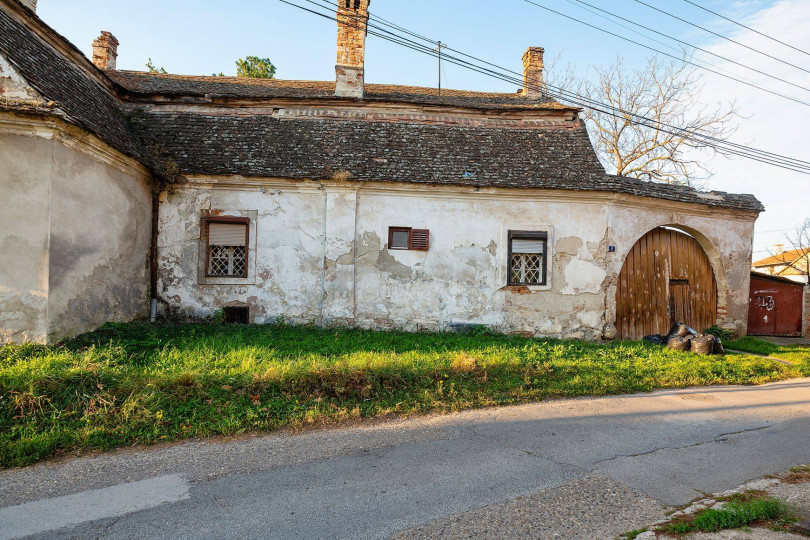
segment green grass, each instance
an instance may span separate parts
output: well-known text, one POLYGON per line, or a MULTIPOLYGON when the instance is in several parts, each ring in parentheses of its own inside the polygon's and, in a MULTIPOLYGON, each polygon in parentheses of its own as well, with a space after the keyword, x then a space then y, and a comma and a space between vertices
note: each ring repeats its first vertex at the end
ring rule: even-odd
POLYGON ((741 501, 730 501, 722 509, 704 509, 691 516, 676 520, 665 525, 658 531, 671 535, 680 536, 695 532, 715 532, 726 529, 735 529, 757 524, 767 524, 776 529, 785 528, 799 520, 796 515, 789 507, 777 499, 769 497, 750 497, 741 501))
POLYGON ((641 529, 635 529, 626 533, 619 538, 621 538, 625 540, 635 540, 638 536, 647 531, 646 527, 641 529))
POLYGON ((15 345, 0 347, 0 467, 27 465, 58 454, 216 435, 231 435, 361 418, 441 411, 533 401, 554 397, 615 394, 694 385, 755 384, 801 376, 806 365, 790 366, 751 356, 705 357, 635 342, 603 344, 522 338, 497 335, 432 334, 325 329, 279 325, 240 326, 212 324, 150 326, 149 324, 109 325, 59 346, 15 345))
POLYGON ((804 376, 810 376, 810 345, 792 345, 782 346, 754 337, 744 337, 725 344, 727 348, 747 352, 771 356, 796 363, 804 376))

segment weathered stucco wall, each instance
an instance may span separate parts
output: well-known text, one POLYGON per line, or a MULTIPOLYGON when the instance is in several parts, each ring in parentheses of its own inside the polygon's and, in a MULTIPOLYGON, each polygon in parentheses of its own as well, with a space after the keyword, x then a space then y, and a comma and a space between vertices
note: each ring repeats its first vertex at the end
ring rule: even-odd
POLYGON ((0 232, 0 320, 0 343, 27 341, 45 342, 47 335, 47 321, 49 210, 51 179, 51 163, 52 143, 43 139, 0 133, 0 232))
POLYGON ((0 342, 52 342, 93 329, 107 321, 123 321, 146 316, 148 312, 148 257, 151 226, 151 194, 146 174, 97 140, 90 141, 83 132, 65 132, 54 122, 0 118, 0 243, 0 335, 0 342))
POLYGON ((53 152, 53 174, 51 200, 49 315, 50 336, 56 340, 91 330, 108 321, 127 321, 148 315, 148 268, 151 227, 151 191, 145 175, 123 170, 76 149, 55 142, 53 152))
POLYGON ((288 182, 200 177, 162 198, 159 240, 161 308, 164 314, 184 318, 206 317, 226 305, 249 305, 254 322, 265 322, 281 316, 294 321, 379 328, 440 329, 459 324, 484 324, 501 331, 574 338, 597 339, 611 333, 615 317, 615 282, 627 253, 644 233, 660 225, 680 226, 700 239, 715 266, 721 299, 720 321, 744 328, 747 311, 748 270, 755 213, 710 209, 706 207, 616 194, 518 190, 483 190, 393 185, 357 185, 347 182, 288 182), (200 224, 203 211, 257 215, 251 242, 248 279, 228 285, 201 283, 200 224), (506 287, 508 230, 536 230, 549 232, 549 283, 543 287, 506 287), (431 229, 431 246, 428 252, 391 250, 385 248, 389 225, 431 229))

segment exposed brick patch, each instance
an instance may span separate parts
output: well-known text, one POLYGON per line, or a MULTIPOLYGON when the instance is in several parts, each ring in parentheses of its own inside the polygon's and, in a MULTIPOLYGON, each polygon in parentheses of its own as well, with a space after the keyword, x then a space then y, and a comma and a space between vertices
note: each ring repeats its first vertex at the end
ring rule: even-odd
POLYGON ((335 94, 339 96, 360 98, 364 97, 364 62, 365 42, 367 31, 369 0, 338 0, 337 19, 338 30, 337 35, 337 53, 335 94))
POLYGON ((544 59, 543 61, 544 49, 541 47, 531 47, 523 54, 523 68, 524 78, 523 95, 532 98, 540 97, 543 79, 543 75, 544 59))
POLYGON ((804 295, 803 318, 803 337, 810 338, 810 283, 804 287, 804 295))
POLYGON ((117 62, 117 49, 119 42, 110 32, 102 31, 100 36, 92 43, 92 60, 94 65, 100 69, 105 70, 115 70, 117 62))

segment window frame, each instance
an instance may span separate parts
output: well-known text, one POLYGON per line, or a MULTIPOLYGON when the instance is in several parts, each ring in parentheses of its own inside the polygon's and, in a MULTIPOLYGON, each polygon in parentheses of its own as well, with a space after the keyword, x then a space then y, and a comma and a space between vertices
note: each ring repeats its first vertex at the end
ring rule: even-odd
POLYGON ((388 241, 388 249, 397 250, 410 250, 411 227, 393 226, 389 226, 388 241), (404 247, 393 247, 393 238, 395 232, 407 232, 408 238, 407 245, 404 247))
POLYGON ((549 233, 544 231, 508 230, 507 241, 507 286, 545 287, 548 283, 547 267, 548 261, 548 241, 549 233), (512 281, 512 257, 513 255, 512 246, 514 238, 515 239, 542 240, 543 244, 542 279, 540 283, 515 282, 512 281))
POLYGON ((205 278, 230 279, 247 279, 249 276, 249 251, 250 229, 250 217, 222 216, 208 216, 204 218, 205 234, 204 232, 206 257, 205 264, 205 278), (241 275, 218 275, 210 273, 210 256, 211 252, 210 235, 210 223, 227 224, 236 224, 245 226, 245 257, 244 273, 241 275))
POLYGON ((430 229, 420 229, 411 227, 397 226, 389 226, 388 231, 388 239, 387 248, 390 250, 405 251, 409 250, 414 251, 429 251, 430 245, 430 229), (408 232, 408 239, 406 247, 393 247, 393 237, 395 232, 408 232), (425 242, 424 247, 414 247, 414 231, 424 232, 425 236, 425 242))

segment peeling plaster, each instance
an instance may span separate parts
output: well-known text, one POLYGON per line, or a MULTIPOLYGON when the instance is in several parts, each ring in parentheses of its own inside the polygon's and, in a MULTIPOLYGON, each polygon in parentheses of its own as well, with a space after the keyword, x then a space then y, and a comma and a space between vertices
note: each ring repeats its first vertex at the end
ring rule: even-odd
MULTIPOLYGON (((165 312, 184 318, 205 317, 230 301, 250 304, 254 322, 267 322, 282 314, 289 321, 383 329, 440 330, 464 324, 484 324, 502 332, 599 340, 615 320, 615 283, 625 255, 639 237, 655 226, 662 215, 660 201, 643 201, 635 206, 581 204, 576 193, 554 201, 521 193, 514 198, 499 190, 469 198, 440 196, 432 187, 410 187, 406 193, 371 189, 365 184, 360 198, 349 183, 300 184, 276 182, 266 190, 218 186, 214 178, 204 186, 187 185, 166 200, 161 211, 160 281, 165 312), (187 244, 199 241, 199 209, 212 206, 222 211, 241 212, 250 207, 258 212, 255 284, 204 286, 196 282, 196 248, 187 244), (551 284, 547 288, 505 287, 507 246, 501 243, 505 225, 521 225, 523 216, 539 216, 553 226, 548 266, 551 284), (431 249, 427 252, 386 249, 388 226, 411 226, 431 230, 431 249), (617 246, 616 252, 608 252, 608 244, 617 246)), ((728 218, 733 212, 710 216, 697 207, 695 216, 683 211, 673 218, 706 231, 714 237, 742 234, 753 225, 753 218, 728 218)), ((744 243, 733 239, 723 246, 723 257, 746 251, 744 243)), ((734 260, 735 280, 744 274, 748 262, 734 260)), ((526 224, 525 230, 542 230, 533 222, 526 224)), ((729 318, 741 319, 739 308, 729 318)))
POLYGON ((572 259, 565 267, 564 271, 565 277, 566 287, 559 292, 564 295, 574 295, 586 293, 591 294, 597 294, 601 292, 601 288, 602 282, 607 274, 604 269, 590 262, 580 259, 572 259))

